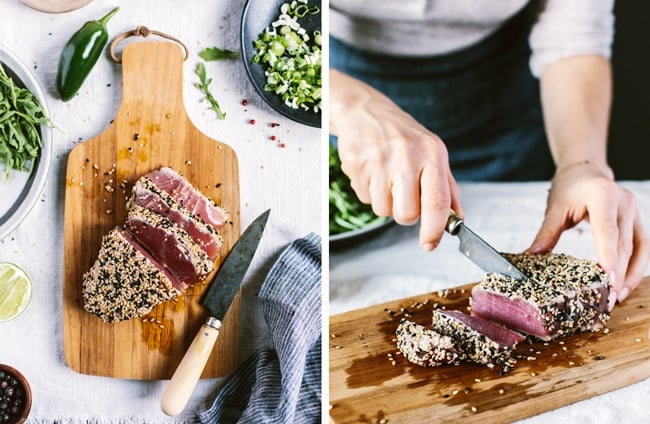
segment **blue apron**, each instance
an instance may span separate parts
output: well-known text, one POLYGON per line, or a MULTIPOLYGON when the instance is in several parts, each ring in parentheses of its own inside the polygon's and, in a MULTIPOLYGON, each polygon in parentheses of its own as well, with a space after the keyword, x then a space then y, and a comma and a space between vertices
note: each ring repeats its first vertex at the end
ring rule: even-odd
POLYGON ((430 57, 398 57, 382 55, 361 50, 330 37, 330 66, 367 83, 382 92, 446 143, 453 175, 459 181, 521 181, 551 178, 554 168, 544 129, 539 92, 539 81, 531 75, 528 63, 530 55, 528 36, 535 14, 535 9, 529 5, 503 25, 500 29, 475 45, 447 54, 430 57))

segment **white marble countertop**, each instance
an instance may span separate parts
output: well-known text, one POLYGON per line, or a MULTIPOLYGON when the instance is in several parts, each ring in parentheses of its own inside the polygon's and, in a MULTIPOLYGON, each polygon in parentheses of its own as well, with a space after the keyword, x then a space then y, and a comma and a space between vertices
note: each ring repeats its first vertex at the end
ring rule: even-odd
MULTIPOLYGON (((426 253, 418 246, 418 226, 403 227, 393 224, 372 237, 355 244, 330 250, 330 297, 329 310, 332 315, 359 308, 481 280, 485 274, 458 252, 458 240, 445 234, 439 247, 433 253, 426 253)), ((501 252, 519 252, 527 248, 532 241, 542 221, 549 183, 481 184, 461 184, 463 207, 467 225, 501 252)), ((650 412, 650 378, 634 385, 523 420, 525 424, 550 423, 646 423, 650 412)), ((554 251, 568 253, 581 258, 596 259, 589 224, 583 223, 564 233, 554 251)), ((650 225, 650 182, 624 182, 623 184, 637 195, 644 225, 650 225)))
POLYGON ((271 218, 243 287, 240 362, 256 349, 269 344, 264 318, 256 306, 256 293, 273 260, 288 243, 311 232, 321 233, 321 155, 320 130, 293 122, 281 116, 264 103, 248 79, 241 60, 206 63, 207 73, 214 78, 211 89, 228 116, 220 121, 200 100, 204 95, 193 85, 198 80, 193 71, 199 61, 198 52, 206 47, 216 46, 240 51, 240 21, 245 0, 225 1, 198 0, 189 2, 170 0, 142 0, 126 2, 96 0, 79 10, 62 14, 46 14, 26 7, 17 0, 3 0, 0 4, 0 42, 30 68, 43 89, 52 120, 60 130, 54 130, 50 175, 37 203, 19 227, 0 242, 0 261, 14 262, 25 269, 33 280, 33 296, 27 310, 16 319, 0 324, 0 362, 8 364, 25 374, 33 390, 33 404, 29 422, 41 423, 104 422, 187 422, 193 410, 218 389, 221 379, 201 380, 184 414, 172 419, 165 416, 158 407, 165 381, 131 381, 77 374, 67 367, 63 355, 62 314, 63 207, 66 155, 78 143, 100 134, 115 115, 121 99, 121 68, 104 53, 75 98, 66 104, 57 97, 54 84, 59 54, 65 42, 86 21, 99 18, 118 4, 121 9, 108 24, 110 39, 141 25, 173 35, 188 46, 191 55, 184 65, 184 100, 189 117, 202 132, 233 147, 239 158, 242 229, 267 208, 271 208, 271 218), (280 123, 279 127, 271 128, 270 122, 280 123), (254 118, 257 125, 248 124, 254 118))

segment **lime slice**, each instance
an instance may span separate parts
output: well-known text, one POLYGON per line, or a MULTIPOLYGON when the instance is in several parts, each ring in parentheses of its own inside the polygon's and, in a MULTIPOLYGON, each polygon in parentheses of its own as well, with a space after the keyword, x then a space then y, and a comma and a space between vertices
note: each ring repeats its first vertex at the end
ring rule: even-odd
POLYGON ((31 281, 26 273, 16 265, 12 263, 0 263, 0 322, 11 320, 25 310, 31 299, 32 287, 31 281))

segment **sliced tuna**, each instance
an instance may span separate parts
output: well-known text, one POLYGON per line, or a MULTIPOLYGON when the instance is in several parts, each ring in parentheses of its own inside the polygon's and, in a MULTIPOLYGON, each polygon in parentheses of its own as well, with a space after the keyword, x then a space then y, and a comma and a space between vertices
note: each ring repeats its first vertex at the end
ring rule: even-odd
POLYGON ((124 230, 116 227, 106 235, 102 239, 98 257, 89 271, 83 275, 82 292, 84 307, 87 311, 96 315, 106 322, 115 322, 140 317, 150 312, 153 307, 176 296, 179 292, 173 286, 171 274, 161 265, 124 230))
POLYGON ((529 281, 521 281, 497 274, 488 274, 484 280, 473 288, 471 295, 471 306, 472 314, 504 325, 545 341, 582 331, 595 331, 602 328, 609 319, 610 315, 607 307, 609 292, 608 281, 602 269, 593 261, 577 259, 569 255, 548 253, 541 255, 517 254, 505 254, 511 262, 529 276, 529 281))
POLYGON ((408 361, 417 365, 432 367, 448 364, 458 364, 466 359, 466 355, 458 349, 457 344, 450 338, 414 322, 402 319, 396 331, 397 339, 397 347, 408 361))
POLYGON ((141 245, 145 247, 155 260, 166 268, 173 277, 174 287, 179 291, 184 291, 187 287, 200 281, 214 269, 214 262, 208 255, 186 232, 169 219, 159 214, 138 205, 131 205, 125 227, 141 245))
POLYGON ((433 323, 432 327, 435 332, 450 337, 458 350, 462 351, 471 361, 490 366, 503 365, 506 372, 515 362, 511 356, 514 349, 519 342, 526 338, 522 335, 482 318, 469 315, 459 311, 444 310, 436 309, 433 313, 433 323))
POLYGON ((163 167, 147 174, 147 177, 160 189, 170 194, 181 205, 194 214, 200 217, 218 230, 228 221, 228 213, 190 184, 185 178, 169 167, 163 167))
POLYGON ((178 202, 168 193, 160 189, 147 176, 143 176, 136 181, 132 190, 131 205, 136 205, 150 210, 166 217, 172 221, 191 236, 196 243, 207 253, 212 260, 215 260, 219 253, 222 244, 222 240, 215 227, 209 224, 201 218, 184 207, 178 202))

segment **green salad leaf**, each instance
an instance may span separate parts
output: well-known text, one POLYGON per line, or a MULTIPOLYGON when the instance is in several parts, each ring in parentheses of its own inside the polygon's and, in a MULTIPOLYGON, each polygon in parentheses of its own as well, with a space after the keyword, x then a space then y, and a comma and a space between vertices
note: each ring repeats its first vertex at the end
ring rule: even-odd
POLYGON ((199 62, 195 71, 196 74, 199 78, 199 83, 194 83, 195 87, 201 90, 205 97, 201 100, 206 100, 210 105, 209 109, 214 111, 217 115, 218 119, 224 120, 227 114, 222 110, 218 102, 212 93, 209 87, 212 81, 212 78, 208 78, 207 75, 205 65, 201 62, 199 62))
POLYGON ((202 50, 199 55, 203 60, 207 61, 230 60, 239 58, 239 53, 226 49, 222 49, 218 47, 214 46, 215 47, 209 47, 202 50))
POLYGON ((0 162, 5 168, 5 179, 9 178, 10 170, 25 171, 30 172, 35 159, 39 156, 42 145, 41 135, 39 129, 40 125, 52 126, 50 119, 46 116, 43 108, 32 92, 26 88, 19 87, 7 73, 0 62, 0 162))
POLYGON ((387 221, 387 217, 379 217, 373 213, 371 206, 363 203, 359 201, 351 187, 349 178, 342 172, 340 161, 336 147, 330 144, 329 151, 329 231, 330 235, 334 235, 360 229, 374 224, 387 221))

